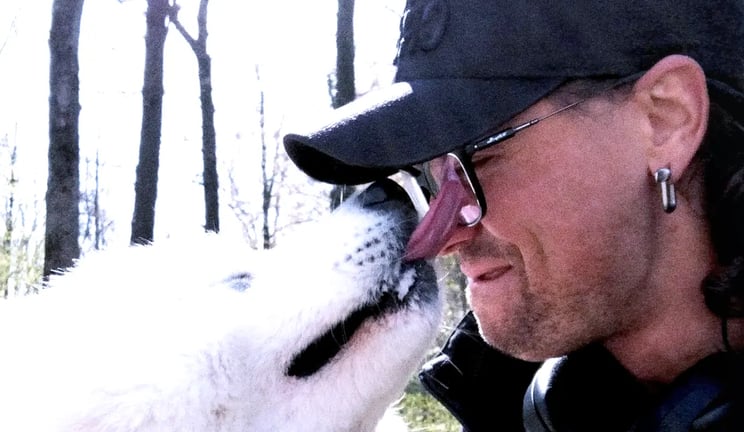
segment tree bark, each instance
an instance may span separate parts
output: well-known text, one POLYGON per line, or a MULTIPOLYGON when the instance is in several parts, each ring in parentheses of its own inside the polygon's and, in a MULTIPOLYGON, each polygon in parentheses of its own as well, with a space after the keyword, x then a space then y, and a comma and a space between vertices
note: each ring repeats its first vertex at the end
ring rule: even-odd
MULTIPOLYGON (((355 0, 338 0, 336 47, 337 51, 335 89, 331 90, 333 108, 338 108, 356 99, 354 57, 355 59, 354 27, 353 22, 354 16, 355 0)), ((355 192, 354 186, 340 185, 335 185, 330 192, 330 208, 335 209, 347 198, 355 192)))
POLYGON ((211 60, 205 51, 203 57, 199 58, 199 74, 201 86, 202 129, 203 135, 203 173, 205 208, 205 231, 219 232, 219 182, 217 170, 216 141, 216 135, 214 121, 214 106, 212 98, 211 75, 211 60))
POLYGON ((167 18, 170 12, 169 0, 149 0, 146 15, 147 28, 145 38, 146 50, 143 92, 143 112, 138 166, 136 171, 135 194, 135 202, 130 241, 134 244, 146 244, 153 241, 154 235, 155 203, 156 205, 162 122, 163 72, 164 45, 167 34, 167 18))
POLYGON ((54 0, 49 43, 50 49, 49 143, 48 158, 48 174, 46 200, 45 256, 43 274, 46 278, 56 270, 70 267, 80 254, 79 239, 79 142, 78 127, 80 107, 79 100, 79 79, 78 46, 83 0, 54 0))
POLYGON ((336 44, 337 50, 336 73, 336 89, 332 103, 334 108, 340 107, 356 99, 354 57, 355 59, 354 29, 353 20, 354 16, 355 0, 338 0, 337 25, 336 44))
POLYGON ((200 89, 200 96, 202 116, 202 133, 203 175, 205 207, 205 231, 219 232, 219 182, 217 170, 216 141, 216 134, 214 120, 214 105, 212 97, 211 74, 211 59, 207 51, 207 22, 208 0, 201 0, 197 19, 198 23, 198 36, 195 40, 182 25, 177 17, 178 7, 172 9, 171 21, 189 44, 197 59, 200 89))

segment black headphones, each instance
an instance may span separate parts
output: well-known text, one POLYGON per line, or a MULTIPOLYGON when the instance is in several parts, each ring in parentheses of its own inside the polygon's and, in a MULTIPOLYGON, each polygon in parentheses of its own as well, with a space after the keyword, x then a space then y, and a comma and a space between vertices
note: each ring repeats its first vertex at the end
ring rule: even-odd
POLYGON ((737 360, 737 355, 726 353, 715 354, 705 359, 686 372, 659 394, 653 395, 637 381, 601 346, 590 346, 567 356, 546 361, 535 375, 525 394, 523 404, 523 419, 526 432, 651 432, 686 432, 694 430, 707 430, 705 424, 728 425, 732 427, 714 430, 742 430, 743 420, 741 399, 744 387, 740 387, 743 363, 737 360))

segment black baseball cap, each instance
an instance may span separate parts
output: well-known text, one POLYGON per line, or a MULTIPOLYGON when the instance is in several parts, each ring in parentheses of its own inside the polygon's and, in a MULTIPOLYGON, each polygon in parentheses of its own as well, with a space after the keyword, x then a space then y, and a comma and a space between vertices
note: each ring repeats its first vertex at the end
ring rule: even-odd
POLYGON ((365 96, 336 110, 326 123, 304 132, 286 134, 283 141, 289 157, 309 176, 322 181, 341 184, 361 184, 391 175, 400 169, 437 157, 492 131, 566 82, 574 79, 623 77, 646 70, 668 54, 689 55, 700 64, 708 77, 725 83, 744 77, 744 0, 574 0, 567 2, 552 0, 408 0, 401 22, 401 31, 396 59, 397 73, 393 85, 365 96))

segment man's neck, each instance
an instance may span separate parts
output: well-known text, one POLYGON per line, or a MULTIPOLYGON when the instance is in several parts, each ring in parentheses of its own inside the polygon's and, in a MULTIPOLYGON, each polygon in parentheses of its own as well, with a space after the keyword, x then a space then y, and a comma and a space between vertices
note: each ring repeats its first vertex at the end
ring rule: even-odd
MULTIPOLYGON (((628 370, 640 380, 651 385, 656 383, 665 384, 671 382, 680 374, 702 359, 715 352, 722 351, 724 346, 721 331, 721 319, 706 308, 701 287, 703 280, 714 266, 713 250, 707 228, 702 220, 683 206, 664 220, 658 241, 664 246, 664 253, 660 254, 654 266, 655 272, 649 280, 649 296, 640 300, 638 307, 641 311, 632 326, 606 340, 604 345, 628 370)), ((732 337, 740 337, 741 331, 732 331, 732 337)), ((742 324, 734 323, 737 328, 742 324)))

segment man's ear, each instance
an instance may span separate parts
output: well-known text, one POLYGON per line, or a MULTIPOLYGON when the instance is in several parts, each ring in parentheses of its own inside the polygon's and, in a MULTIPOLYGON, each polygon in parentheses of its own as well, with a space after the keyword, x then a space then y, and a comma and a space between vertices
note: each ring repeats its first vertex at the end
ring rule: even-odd
POLYGON ((659 61, 636 82, 633 90, 634 98, 639 104, 646 128, 648 146, 647 151, 649 168, 651 175, 660 168, 671 168, 673 182, 682 177, 698 149, 705 135, 708 120, 709 102, 705 74, 697 62, 690 57, 679 55, 671 55, 659 61))

